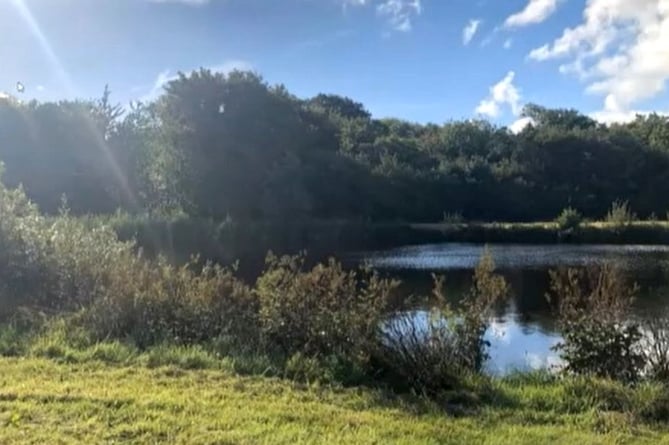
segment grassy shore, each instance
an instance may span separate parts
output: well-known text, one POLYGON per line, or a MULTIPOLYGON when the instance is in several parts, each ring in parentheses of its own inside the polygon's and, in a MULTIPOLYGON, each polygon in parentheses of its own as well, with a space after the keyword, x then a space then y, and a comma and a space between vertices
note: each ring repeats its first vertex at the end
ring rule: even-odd
POLYGON ((506 223, 502 222, 484 223, 459 223, 415 224, 409 225, 412 229, 418 232, 430 233, 434 237, 446 242, 473 242, 482 243, 486 242, 513 243, 582 243, 605 244, 669 244, 669 221, 635 221, 624 224, 620 224, 597 221, 598 222, 583 222, 577 230, 561 230, 556 222, 506 223))
POLYGON ((175 366, 149 367, 138 364, 112 365, 93 360, 70 364, 39 358, 1 358, 0 363, 0 443, 68 443, 186 443, 190 444, 321 443, 333 444, 366 443, 438 443, 535 444, 539 443, 582 444, 638 443, 669 444, 669 427, 642 419, 644 402, 659 387, 643 386, 631 390, 610 382, 578 380, 555 381, 535 376, 515 377, 490 383, 490 399, 450 415, 441 407, 415 398, 411 400, 370 389, 348 389, 326 386, 301 384, 267 377, 242 377, 226 369, 190 370, 175 366))

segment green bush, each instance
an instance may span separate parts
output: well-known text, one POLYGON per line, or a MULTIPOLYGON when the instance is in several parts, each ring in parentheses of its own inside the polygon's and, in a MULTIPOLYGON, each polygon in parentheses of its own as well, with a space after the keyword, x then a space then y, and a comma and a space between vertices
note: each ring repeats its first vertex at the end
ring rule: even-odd
POLYGON ((82 317, 82 321, 99 338, 119 338, 130 337, 141 347, 167 342, 182 344, 202 343, 213 338, 226 335, 247 343, 257 343, 259 329, 257 323, 257 302, 250 289, 233 276, 232 272, 215 265, 207 264, 198 271, 195 261, 179 268, 168 263, 163 257, 153 262, 137 262, 116 288, 114 292, 92 303, 82 317))
POLYGON ((669 418, 669 387, 665 385, 661 387, 658 391, 654 391, 647 397, 640 401, 637 415, 643 420, 649 422, 667 422, 669 418))
POLYGON ((611 206, 611 207, 606 216, 605 220, 607 223, 611 223, 617 226, 624 226, 634 222, 637 218, 635 214, 632 211, 628 201, 614 201, 611 206))
POLYGON ((85 352, 90 359, 111 364, 129 364, 137 355, 137 350, 130 345, 116 341, 109 342, 104 342, 95 344, 87 349, 85 352))
POLYGON ((633 304, 638 288, 627 284, 621 271, 609 266, 587 268, 586 270, 566 269, 551 271, 551 289, 548 297, 550 301, 557 305, 557 315, 563 339, 556 347, 565 363, 564 371, 568 373, 591 375, 628 382, 637 381, 644 367, 644 358, 641 348, 642 333, 638 324, 627 320, 633 304))
POLYGON ((575 209, 569 207, 564 209, 556 219, 558 226, 561 231, 570 231, 577 230, 580 226, 583 220, 582 214, 575 209))
POLYGON ((11 315, 18 305, 33 303, 37 300, 46 300, 45 288, 50 280, 48 251, 50 240, 48 228, 41 219, 35 206, 28 201, 22 190, 8 190, 0 184, 0 298, 4 317, 11 315))
POLYGON ((0 298, 5 317, 12 314, 21 306, 34 306, 50 310, 74 310, 86 305, 115 290, 119 283, 115 278, 119 270, 123 271, 133 267, 138 260, 133 251, 133 243, 119 242, 113 230, 106 227, 89 228, 83 223, 63 212, 58 218, 47 219, 40 215, 36 207, 29 202, 21 189, 9 190, 0 184, 0 285, 0 298))
POLYGON ((357 363, 367 363, 375 346, 377 328, 386 315, 386 309, 392 293, 397 286, 396 282, 382 279, 375 273, 367 270, 345 271, 340 264, 331 259, 327 264, 318 264, 310 270, 304 270, 304 257, 278 257, 268 255, 266 269, 257 282, 255 290, 260 306, 260 324, 264 338, 288 355, 299 352, 309 356, 317 355, 326 356, 334 355, 347 358, 357 363))

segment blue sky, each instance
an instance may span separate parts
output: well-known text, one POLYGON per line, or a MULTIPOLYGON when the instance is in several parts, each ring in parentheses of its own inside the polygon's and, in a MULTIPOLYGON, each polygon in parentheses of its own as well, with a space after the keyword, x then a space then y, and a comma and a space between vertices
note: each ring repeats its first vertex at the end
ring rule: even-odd
POLYGON ((0 91, 13 92, 19 79, 26 87, 23 97, 44 100, 74 97, 97 97, 108 82, 115 100, 122 102, 155 96, 163 83, 177 72, 203 67, 225 71, 234 68, 255 69, 271 83, 282 83, 301 98, 323 92, 346 95, 364 103, 376 117, 394 116, 414 121, 440 123, 453 119, 484 117, 505 125, 517 122, 523 103, 533 102, 552 107, 574 107, 605 121, 624 120, 637 112, 669 110, 665 85, 669 75, 669 0, 0 0, 0 62, 0 91))

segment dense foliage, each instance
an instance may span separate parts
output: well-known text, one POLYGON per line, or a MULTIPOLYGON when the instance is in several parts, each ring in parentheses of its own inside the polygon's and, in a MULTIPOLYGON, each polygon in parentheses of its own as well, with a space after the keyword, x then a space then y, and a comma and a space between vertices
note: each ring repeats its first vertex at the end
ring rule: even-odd
POLYGON ((131 212, 184 212, 190 216, 241 221, 255 220, 340 219, 372 220, 439 221, 446 215, 457 215, 469 220, 551 220, 566 206, 589 218, 604 218, 612 202, 627 203, 609 215, 617 220, 633 210, 643 219, 653 214, 664 216, 669 208, 669 195, 656 191, 669 189, 669 122, 662 116, 639 117, 630 124, 606 127, 573 110, 552 110, 529 104, 524 113, 535 122, 518 134, 480 120, 421 125, 394 119, 373 119, 361 104, 344 97, 322 94, 310 99, 298 99, 281 86, 270 86, 254 72, 233 72, 227 75, 201 70, 172 79, 157 100, 123 109, 111 103, 108 89, 99 101, 22 102, 9 98, 0 99, 0 158, 6 165, 5 183, 14 187, 22 183, 28 196, 45 212, 57 212, 64 194, 73 213, 108 213, 120 207, 131 212))
MULTIPOLYGON (((556 306, 558 318, 563 339, 556 347, 565 362, 565 372, 592 375, 628 382, 635 382, 644 370, 647 360, 653 374, 660 374, 661 362, 666 362, 667 356, 662 357, 663 350, 653 351, 652 347, 662 347, 660 339, 644 352, 641 342, 643 335, 639 322, 628 319, 638 288, 628 284, 622 271, 607 265, 585 269, 564 269, 551 272, 551 290, 548 296, 556 306)), ((667 329, 659 329, 654 332, 660 336, 667 329)))
MULTIPOLYGON (((63 356, 63 343, 86 347, 105 340, 123 341, 141 350, 168 345, 208 347, 225 356, 265 357, 260 366, 264 369, 274 369, 296 378, 357 382, 384 372, 402 375, 419 371, 405 354, 424 354, 421 344, 411 342, 403 331, 390 338, 383 326, 392 315, 391 304, 399 283, 383 277, 368 269, 346 270, 335 260, 309 267, 302 257, 267 257, 265 269, 253 286, 246 284, 231 270, 194 260, 182 266, 172 265, 162 257, 148 259, 136 252, 132 243, 119 241, 112 230, 105 226, 88 227, 87 220, 71 216, 64 208, 58 217, 47 218, 40 214, 21 190, 10 190, 0 185, 0 255, 2 322, 12 322, 13 329, 0 331, 0 353, 16 355, 26 348, 18 331, 48 328, 46 338, 31 347, 38 355, 63 356)), ((492 260, 488 255, 476 271, 471 293, 457 312, 451 312, 442 294, 438 307, 441 320, 448 320, 449 331, 435 332, 444 345, 449 345, 452 356, 438 358, 439 368, 428 368, 431 390, 438 391, 452 387, 467 373, 478 373, 485 358, 486 343, 483 339, 492 305, 508 291, 505 281, 495 274, 492 260)), ((428 382, 413 379, 413 387, 419 389, 428 382)))

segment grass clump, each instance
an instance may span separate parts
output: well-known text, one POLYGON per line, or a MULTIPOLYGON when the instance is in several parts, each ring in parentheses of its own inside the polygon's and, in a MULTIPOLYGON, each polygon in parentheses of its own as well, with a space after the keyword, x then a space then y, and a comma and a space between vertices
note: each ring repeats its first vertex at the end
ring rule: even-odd
POLYGON ((637 220, 636 214, 632 211, 628 201, 614 201, 611 206, 605 218, 605 222, 610 223, 616 226, 626 226, 637 220))
POLYGON ((556 219, 555 221, 561 231, 574 231, 579 229, 581 224, 583 221, 583 217, 580 212, 575 209, 570 207, 564 209, 556 219))
POLYGON ((125 281, 114 293, 92 303, 81 316, 81 322, 99 338, 132 338, 141 348, 168 341, 178 344, 196 344, 218 337, 227 335, 250 342, 255 342, 258 330, 256 319, 257 308, 256 300, 248 287, 236 278, 230 271, 209 263, 199 269, 195 261, 178 268, 168 263, 163 258, 152 262, 139 262, 125 281))

